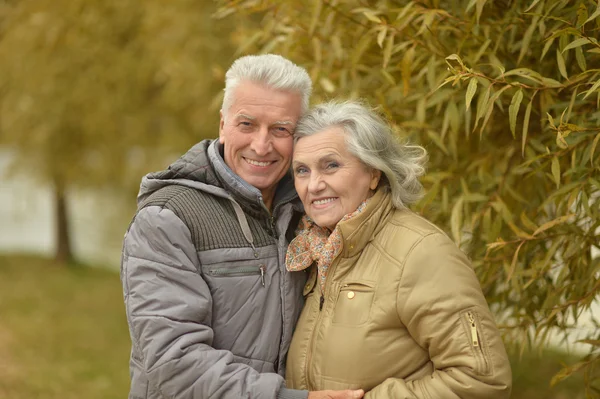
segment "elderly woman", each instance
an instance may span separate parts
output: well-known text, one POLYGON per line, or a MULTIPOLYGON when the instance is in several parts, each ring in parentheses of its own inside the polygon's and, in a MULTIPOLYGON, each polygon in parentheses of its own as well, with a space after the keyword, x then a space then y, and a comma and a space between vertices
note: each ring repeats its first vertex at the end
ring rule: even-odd
POLYGON ((298 124, 292 165, 297 190, 306 212, 298 235, 289 246, 286 262, 288 270, 310 272, 304 291, 306 302, 295 331, 288 356, 286 380, 290 388, 315 390, 365 389, 367 399, 398 398, 509 398, 511 385, 511 371, 504 346, 469 260, 439 228, 406 208, 420 197, 421 186, 417 178, 424 173, 425 150, 421 147, 403 145, 396 141, 388 125, 374 113, 358 103, 325 103, 310 111, 298 124))

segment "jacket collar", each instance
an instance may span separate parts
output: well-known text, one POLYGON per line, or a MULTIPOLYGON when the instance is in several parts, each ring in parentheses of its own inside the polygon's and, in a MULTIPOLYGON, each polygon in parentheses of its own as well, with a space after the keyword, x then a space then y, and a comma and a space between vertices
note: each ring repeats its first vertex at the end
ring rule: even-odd
POLYGON ((395 209, 391 200, 391 196, 386 189, 379 189, 368 202, 363 211, 354 217, 339 224, 340 231, 343 242, 343 248, 340 256, 344 258, 352 257, 361 252, 372 239, 383 227, 395 209))

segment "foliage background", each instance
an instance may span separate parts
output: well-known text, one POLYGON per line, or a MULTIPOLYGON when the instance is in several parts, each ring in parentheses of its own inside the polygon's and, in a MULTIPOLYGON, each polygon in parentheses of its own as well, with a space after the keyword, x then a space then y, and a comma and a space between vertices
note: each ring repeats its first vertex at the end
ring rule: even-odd
MULTIPOLYGON (((550 330, 561 329, 568 341, 570 329, 582 311, 590 306, 600 290, 599 226, 600 166, 600 43, 600 3, 593 1, 536 0, 532 1, 430 0, 404 2, 392 1, 309 0, 293 1, 221 1, 220 17, 238 13, 261 16, 262 25, 245 30, 247 50, 282 53, 308 68, 317 88, 314 103, 335 97, 365 98, 393 122, 398 135, 426 146, 430 154, 429 172, 424 180, 428 194, 415 209, 445 229, 472 258, 489 302, 500 316, 510 340, 522 344, 543 343, 550 330)), ((567 368, 554 379, 555 383, 576 370, 584 370, 590 395, 600 395, 599 349, 600 329, 586 340, 591 354, 580 363, 567 368)))

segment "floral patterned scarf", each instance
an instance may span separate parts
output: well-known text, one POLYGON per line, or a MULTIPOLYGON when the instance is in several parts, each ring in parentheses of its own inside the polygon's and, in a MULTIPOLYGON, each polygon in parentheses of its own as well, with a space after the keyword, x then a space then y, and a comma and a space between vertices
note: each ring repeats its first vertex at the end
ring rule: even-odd
POLYGON ((316 261, 321 289, 324 291, 327 271, 333 260, 341 252, 342 246, 342 239, 339 227, 339 224, 361 213, 365 207, 369 199, 367 199, 359 205, 357 209, 353 212, 344 216, 338 223, 332 232, 329 229, 316 225, 306 214, 302 219, 299 224, 296 237, 290 242, 286 255, 286 267, 288 271, 299 271, 310 267, 313 262, 316 261))

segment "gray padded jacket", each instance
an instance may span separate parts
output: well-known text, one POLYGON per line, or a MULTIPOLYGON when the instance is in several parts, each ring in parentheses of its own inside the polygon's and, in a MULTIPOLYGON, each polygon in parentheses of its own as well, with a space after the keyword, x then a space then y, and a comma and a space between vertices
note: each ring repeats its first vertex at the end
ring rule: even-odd
POLYGON ((269 399, 307 398, 308 392, 286 389, 284 385, 285 361, 294 327, 302 306, 302 292, 305 276, 301 273, 286 273, 284 263, 285 251, 302 210, 290 178, 286 177, 279 184, 271 217, 262 200, 261 193, 234 174, 224 162, 218 140, 199 143, 163 172, 149 174, 143 179, 138 197, 138 210, 125 235, 121 271, 126 311, 132 343, 130 363, 131 385, 129 399, 180 398, 184 399, 235 398, 269 399))

